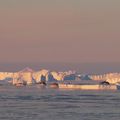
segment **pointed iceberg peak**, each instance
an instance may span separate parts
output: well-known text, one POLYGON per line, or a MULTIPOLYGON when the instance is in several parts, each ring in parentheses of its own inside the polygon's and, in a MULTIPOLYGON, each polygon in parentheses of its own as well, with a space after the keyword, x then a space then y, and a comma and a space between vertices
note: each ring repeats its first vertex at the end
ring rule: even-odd
POLYGON ((36 72, 34 70, 28 67, 27 67, 22 70, 18 72, 36 72))

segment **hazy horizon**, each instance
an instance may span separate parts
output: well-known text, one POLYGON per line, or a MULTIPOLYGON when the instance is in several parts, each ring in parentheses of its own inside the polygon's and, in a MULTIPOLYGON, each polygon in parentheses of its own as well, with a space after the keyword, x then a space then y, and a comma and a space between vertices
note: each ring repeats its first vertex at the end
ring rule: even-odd
POLYGON ((20 71, 25 68, 28 67, 36 71, 39 70, 43 69, 47 69, 51 71, 66 71, 70 70, 75 71, 81 74, 103 74, 113 72, 120 72, 120 63, 7 63, 3 64, 0 64, 0 72, 16 72, 20 71))

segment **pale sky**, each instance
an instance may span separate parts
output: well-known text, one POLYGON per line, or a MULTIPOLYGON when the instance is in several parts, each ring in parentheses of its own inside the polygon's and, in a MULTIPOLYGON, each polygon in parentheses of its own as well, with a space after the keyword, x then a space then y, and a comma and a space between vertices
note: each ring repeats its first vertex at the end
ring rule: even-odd
POLYGON ((74 63, 91 62, 120 62, 120 4, 120 0, 0 0, 0 63, 29 62, 70 62, 74 63))

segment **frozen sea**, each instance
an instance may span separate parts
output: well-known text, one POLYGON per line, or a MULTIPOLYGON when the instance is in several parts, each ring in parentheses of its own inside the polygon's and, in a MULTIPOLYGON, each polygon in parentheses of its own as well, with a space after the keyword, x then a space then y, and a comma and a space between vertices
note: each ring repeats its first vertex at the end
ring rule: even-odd
POLYGON ((34 86, 24 87, 17 88, 12 86, 0 86, 0 120, 120 120, 120 91, 98 91, 70 90, 50 89, 42 89, 38 86, 34 86))

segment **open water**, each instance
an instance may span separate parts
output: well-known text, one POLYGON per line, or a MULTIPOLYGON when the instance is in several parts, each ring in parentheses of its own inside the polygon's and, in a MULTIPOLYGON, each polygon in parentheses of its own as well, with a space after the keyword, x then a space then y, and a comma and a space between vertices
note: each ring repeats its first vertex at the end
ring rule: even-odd
POLYGON ((0 89, 0 120, 120 120, 120 91, 99 91, 69 90, 49 89, 42 89, 38 87, 34 86, 24 87, 18 88, 10 86, 6 86, 6 87, 1 86, 0 89))

